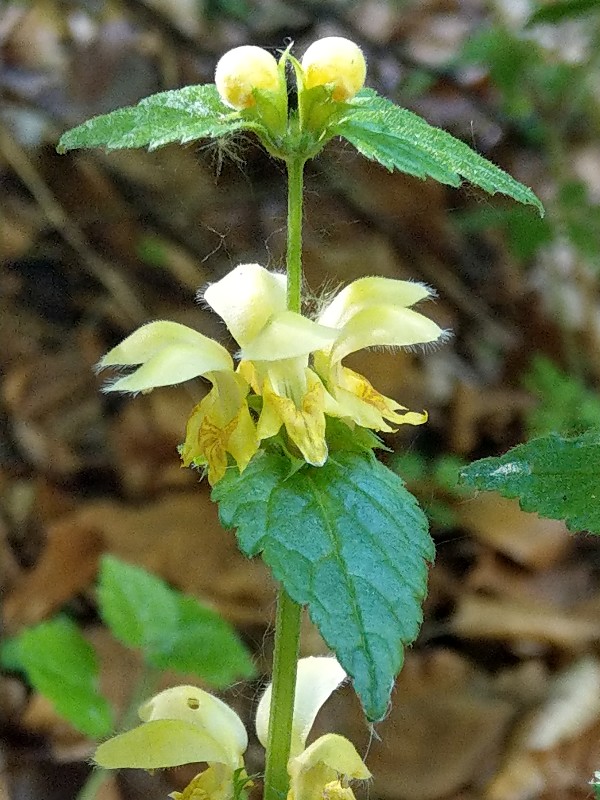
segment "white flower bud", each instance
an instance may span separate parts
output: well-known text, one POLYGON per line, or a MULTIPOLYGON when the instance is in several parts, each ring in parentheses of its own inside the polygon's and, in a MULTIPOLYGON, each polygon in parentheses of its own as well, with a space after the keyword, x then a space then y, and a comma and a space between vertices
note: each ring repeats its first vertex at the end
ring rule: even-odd
POLYGON ((224 54, 217 64, 215 75, 215 84, 223 102, 230 107, 239 110, 248 108, 254 105, 253 89, 276 91, 280 88, 280 79, 277 62, 273 55, 260 47, 247 45, 235 48, 224 54))
POLYGON ((364 56, 360 48, 353 42, 342 37, 326 37, 312 44, 305 53, 301 63, 305 74, 305 89, 328 84, 333 84, 333 91, 332 96, 335 101, 345 101, 351 99, 363 86, 366 75, 366 64, 364 56))

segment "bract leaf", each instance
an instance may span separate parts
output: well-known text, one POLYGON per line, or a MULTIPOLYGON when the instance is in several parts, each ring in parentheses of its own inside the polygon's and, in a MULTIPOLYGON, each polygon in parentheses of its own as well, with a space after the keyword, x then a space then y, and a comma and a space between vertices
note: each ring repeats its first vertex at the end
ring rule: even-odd
POLYGON ((333 134, 342 136, 367 158, 377 161, 390 170, 396 169, 423 179, 431 177, 443 183, 457 187, 463 178, 492 194, 502 193, 522 203, 534 205, 543 217, 544 212, 543 205, 533 192, 528 188, 444 130, 432 126, 416 114, 400 107, 370 89, 360 91, 352 104, 352 109, 344 120, 334 127, 333 134))
POLYGON ((59 617, 26 630, 18 637, 18 654, 20 663, 33 686, 51 701, 57 712, 72 723, 76 728, 92 738, 98 738, 107 734, 112 728, 112 711, 107 701, 100 693, 98 687, 98 665, 95 652, 74 623, 66 617, 59 617))
POLYGON ((117 639, 129 646, 142 649, 147 660, 158 668, 170 668, 197 675, 216 687, 223 687, 242 677, 251 677, 255 672, 248 653, 232 627, 217 613, 195 599, 170 588, 160 579, 140 568, 127 564, 112 556, 102 558, 98 593, 101 616, 117 639))
POLYGON ((475 488, 496 491, 506 497, 519 499, 521 508, 554 519, 564 519, 569 529, 573 531, 586 530, 600 535, 600 512, 598 476, 600 472, 600 431, 592 430, 580 436, 570 438, 552 434, 534 439, 511 450, 500 458, 487 458, 473 463, 461 471, 461 478, 466 484, 475 488))
POLYGON ((104 115, 95 117, 68 131, 61 137, 57 149, 60 153, 83 147, 101 147, 109 151, 116 149, 146 147, 152 150, 172 142, 184 143, 201 138, 219 138, 246 127, 247 123, 223 104, 213 83, 186 87, 152 95, 143 99, 135 106, 125 107, 104 115))
POLYGON ((427 564, 433 560, 434 551, 423 513, 400 479, 369 454, 338 451, 321 468, 306 466, 290 475, 288 459, 275 453, 265 453, 255 458, 241 475, 232 469, 213 489, 213 499, 218 502, 221 521, 227 527, 236 527, 240 548, 249 556, 260 553, 293 600, 307 606, 312 619, 352 680, 369 720, 379 720, 385 715, 394 680, 403 663, 403 646, 415 640, 422 618, 421 605, 426 593, 427 564))

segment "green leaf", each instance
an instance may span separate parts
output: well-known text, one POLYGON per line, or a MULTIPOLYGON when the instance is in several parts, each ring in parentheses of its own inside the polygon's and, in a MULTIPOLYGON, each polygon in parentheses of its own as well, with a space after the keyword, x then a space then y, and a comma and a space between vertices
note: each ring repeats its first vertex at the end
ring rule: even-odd
POLYGON ((528 27, 535 24, 542 23, 555 23, 574 18, 590 12, 600 11, 600 0, 559 0, 556 2, 544 4, 533 13, 527 23, 528 27))
POLYGON ((509 196, 521 203, 534 205, 543 216, 544 210, 542 204, 532 191, 445 131, 428 124, 424 119, 380 96, 373 90, 368 89, 360 92, 348 116, 334 127, 334 134, 344 137, 368 158, 377 161, 389 169, 397 169, 423 179, 430 177, 453 186, 459 186, 463 178, 492 194, 501 193, 509 196))
POLYGON ((566 438, 553 434, 535 439, 514 448, 499 458, 488 458, 472 463, 461 472, 462 481, 473 488, 496 491, 506 497, 519 499, 521 508, 554 519, 564 519, 569 529, 573 531, 587 530, 594 533, 600 533, 600 483, 600 431, 590 431, 578 437, 566 438))
POLYGON ((201 605, 195 598, 181 595, 178 598, 178 621, 172 630, 164 631, 164 636, 154 641, 148 657, 153 666, 163 669, 174 669, 182 672, 197 674, 218 689, 232 684, 237 679, 254 677, 255 670, 248 652, 239 639, 230 625, 214 611, 201 605))
POLYGON ((227 527, 236 527, 240 548, 250 557, 262 551, 263 558, 294 601, 307 606, 312 619, 354 682, 368 718, 375 721, 385 716, 394 679, 403 664, 403 647, 416 639, 422 618, 421 605, 426 593, 427 565, 433 560, 434 548, 428 533, 426 517, 400 479, 369 454, 341 451, 332 455, 323 467, 306 466, 290 476, 287 458, 267 452, 255 458, 241 475, 233 469, 213 489, 213 499, 218 502, 221 521, 227 527))
POLYGON ((242 677, 251 677, 255 672, 248 653, 232 627, 216 612, 193 598, 170 588, 160 579, 140 568, 125 563, 111 556, 105 556, 102 560, 98 593, 101 616, 118 640, 129 646, 142 649, 148 662, 159 668, 169 668, 198 675, 216 687, 223 687, 242 677))
POLYGON ((172 142, 186 143, 201 138, 220 138, 248 126, 239 117, 223 104, 213 84, 186 87, 156 94, 143 99, 135 106, 126 107, 104 115, 95 117, 67 132, 61 137, 57 149, 59 153, 82 147, 101 147, 107 150, 146 147, 152 150, 172 142))
POLYGON ((24 631, 19 637, 19 658, 31 684, 51 701, 59 714, 67 719, 79 730, 93 738, 100 738, 109 733, 113 726, 112 713, 107 701, 98 690, 98 665, 95 652, 74 623, 65 617, 59 617, 24 631))
POLYGON ((537 396, 540 404, 527 414, 527 425, 530 435, 543 435, 553 432, 565 434, 580 434, 591 428, 600 428, 600 398, 597 393, 586 387, 583 381, 564 372, 547 358, 539 356, 533 359, 530 369, 523 379, 524 387, 537 396))

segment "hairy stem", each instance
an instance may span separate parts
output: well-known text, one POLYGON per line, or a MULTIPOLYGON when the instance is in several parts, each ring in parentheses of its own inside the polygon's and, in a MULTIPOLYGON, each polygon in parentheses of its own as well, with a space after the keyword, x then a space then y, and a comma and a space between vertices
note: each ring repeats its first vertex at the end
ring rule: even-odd
POLYGON ((287 306, 289 310, 300 312, 301 307, 302 263, 301 257, 302 251, 302 225, 303 203, 303 172, 305 161, 303 157, 296 156, 289 159, 287 163, 288 177, 288 217, 287 240, 287 306))
MULTIPOLYGON (((286 800, 289 784, 287 766, 290 750, 302 607, 293 601, 281 586, 278 597, 272 682, 272 694, 266 759, 264 800, 286 800)), ((301 256, 302 251, 303 171, 305 159, 301 157, 292 157, 287 161, 288 175, 287 281, 287 306, 290 311, 301 312, 302 265, 301 256)))

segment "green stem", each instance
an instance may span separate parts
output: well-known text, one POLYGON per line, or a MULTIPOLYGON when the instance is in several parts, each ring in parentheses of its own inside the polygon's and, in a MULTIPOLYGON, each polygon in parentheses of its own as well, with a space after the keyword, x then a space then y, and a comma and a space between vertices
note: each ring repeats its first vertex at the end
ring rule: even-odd
MULTIPOLYGON (((287 769, 290 751, 302 607, 291 599, 281 586, 278 597, 273 664, 272 691, 264 784, 264 800, 285 800, 288 792, 289 780, 287 769)), ((294 155, 287 160, 288 178, 287 277, 287 306, 290 311, 301 312, 302 260, 303 171, 306 158, 294 155)))
POLYGON ((288 177, 288 217, 287 240, 287 306, 289 310, 300 312, 301 307, 302 263, 301 257, 302 251, 302 225, 303 203, 303 172, 305 161, 304 157, 293 156, 287 161, 288 177))
POLYGON ((301 606, 295 603, 287 594, 284 589, 280 588, 278 599, 273 663, 272 692, 265 772, 264 800, 286 800, 289 784, 287 766, 290 750, 301 619, 301 606))

